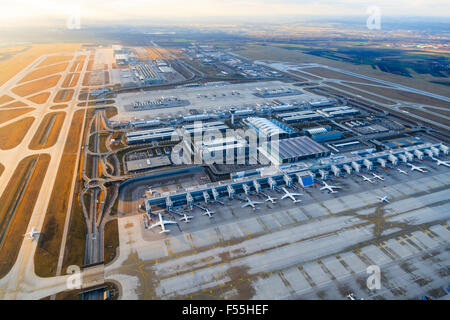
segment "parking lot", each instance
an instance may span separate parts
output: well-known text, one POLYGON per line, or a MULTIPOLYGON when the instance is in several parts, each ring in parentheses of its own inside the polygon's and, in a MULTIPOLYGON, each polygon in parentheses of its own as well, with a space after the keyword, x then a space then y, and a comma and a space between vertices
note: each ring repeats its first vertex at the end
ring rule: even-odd
POLYGON ((300 95, 296 95, 271 98, 263 98, 254 95, 257 88, 263 89, 265 88, 269 89, 290 88, 297 91, 299 89, 291 84, 278 81, 266 81, 260 82, 221 85, 214 87, 209 86, 186 89, 187 88, 180 88, 165 90, 159 90, 136 93, 122 93, 117 96, 117 104, 119 108, 119 114, 114 120, 127 120, 136 118, 151 119, 157 117, 163 117, 181 115, 186 115, 186 111, 190 109, 194 109, 198 111, 228 109, 231 107, 243 108, 247 105, 253 107, 257 104, 270 103, 273 98, 286 104, 296 102, 317 100, 324 98, 307 92, 300 95), (173 97, 182 100, 188 100, 191 105, 183 107, 175 107, 156 109, 149 111, 130 111, 125 106, 130 105, 137 101, 156 101, 162 97, 173 97))
MULTIPOLYGON (((266 203, 258 205, 259 209, 243 208, 240 200, 225 200, 224 205, 218 203, 207 206, 215 212, 212 219, 202 215, 202 211, 196 207, 192 213, 194 219, 188 224, 182 222, 167 227, 172 231, 167 235, 161 235, 158 228, 145 230, 141 214, 119 218, 120 254, 114 263, 106 267, 105 278, 130 280, 121 282, 123 299, 143 298, 156 299, 180 298, 185 299, 215 298, 266 299, 346 299, 348 293, 353 292, 357 298, 372 299, 415 299, 427 294, 435 298, 447 298, 448 274, 448 242, 450 235, 448 224, 450 213, 448 190, 450 175, 448 168, 425 161, 425 165, 431 169, 428 173, 410 172, 404 175, 391 168, 375 170, 386 179, 370 185, 357 175, 332 179, 327 182, 344 187, 338 193, 330 194, 315 187, 299 191, 304 194, 302 203, 292 204, 290 199, 278 200, 276 205, 266 203), (377 264, 381 269, 381 289, 368 290, 366 267, 377 264), (377 196, 390 196, 390 203, 379 202, 377 196)), ((264 190, 276 198, 282 197, 279 192, 264 190)), ((253 200, 264 201, 259 195, 250 195, 253 200)), ((178 219, 178 217, 166 215, 165 219, 178 219)))

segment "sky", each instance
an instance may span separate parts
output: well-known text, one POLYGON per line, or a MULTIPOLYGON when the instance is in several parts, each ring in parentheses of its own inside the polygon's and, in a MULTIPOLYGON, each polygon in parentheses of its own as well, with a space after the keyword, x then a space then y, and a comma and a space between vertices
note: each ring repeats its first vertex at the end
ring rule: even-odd
POLYGON ((140 19, 148 19, 149 21, 187 19, 198 19, 215 17, 262 16, 291 15, 316 15, 338 17, 352 15, 369 15, 366 10, 371 6, 378 6, 382 15, 397 16, 428 16, 441 17, 450 16, 450 0, 374 0, 370 1, 352 0, 215 0, 76 0, 0 0, 1 5, 0 16, 0 21, 12 27, 17 26, 30 26, 53 21, 65 21, 71 16, 79 16, 81 21, 92 21, 110 23, 119 23, 127 20, 140 19))

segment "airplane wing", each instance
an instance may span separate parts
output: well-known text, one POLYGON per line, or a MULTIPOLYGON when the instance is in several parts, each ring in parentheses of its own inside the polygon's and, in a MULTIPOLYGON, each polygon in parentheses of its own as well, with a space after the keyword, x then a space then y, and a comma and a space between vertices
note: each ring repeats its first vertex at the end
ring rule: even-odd
POLYGON ((161 222, 156 222, 158 223, 153 224, 148 228, 151 229, 158 226, 161 226, 161 222))
POLYGON ((241 206, 242 208, 246 207, 250 205, 250 203, 247 203, 241 206))
POLYGON ((252 202, 255 204, 262 204, 262 202, 254 201, 256 202, 252 202))
POLYGON ((295 193, 291 193, 292 196, 301 196, 304 194, 295 193))
POLYGON ((281 199, 283 200, 284 199, 288 197, 290 195, 286 194, 284 195, 283 195, 281 199))
POLYGON ((163 221, 164 224, 177 224, 177 222, 173 221, 163 221))

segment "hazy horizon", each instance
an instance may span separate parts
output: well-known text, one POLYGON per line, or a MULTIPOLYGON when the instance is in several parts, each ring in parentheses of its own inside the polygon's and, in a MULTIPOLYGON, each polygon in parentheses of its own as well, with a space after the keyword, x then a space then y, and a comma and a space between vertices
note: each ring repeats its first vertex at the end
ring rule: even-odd
POLYGON ((94 2, 85 0, 43 0, 39 1, 27 0, 3 0, 2 9, 0 13, 0 26, 11 28, 41 26, 61 25, 71 16, 78 15, 83 25, 117 25, 129 23, 142 24, 153 24, 162 23, 169 24, 198 22, 203 23, 230 23, 242 21, 251 22, 269 22, 284 17, 292 19, 304 17, 328 17, 332 19, 349 16, 368 16, 367 9, 371 6, 378 6, 383 17, 414 17, 447 18, 450 11, 450 1, 444 0, 399 0, 394 3, 387 0, 361 1, 351 0, 319 1, 307 0, 300 1, 296 0, 230 0, 226 1, 216 0, 191 0, 188 7, 184 6, 185 2, 180 0, 150 1, 138 0, 121 1, 115 0, 110 1, 100 0, 94 2))

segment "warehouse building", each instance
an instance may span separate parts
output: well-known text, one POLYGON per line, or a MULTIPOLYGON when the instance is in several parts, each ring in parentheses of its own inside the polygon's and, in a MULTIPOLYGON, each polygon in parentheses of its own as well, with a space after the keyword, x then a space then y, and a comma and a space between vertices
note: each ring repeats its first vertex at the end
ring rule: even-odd
POLYGON ((322 142, 326 141, 337 140, 342 138, 342 133, 343 132, 334 130, 329 126, 325 126, 323 127, 319 127, 303 129, 302 132, 306 135, 310 137, 314 140, 318 142, 322 142))
POLYGON ((296 134, 296 131, 284 124, 274 119, 268 120, 270 119, 254 117, 250 117, 244 120, 245 124, 254 129, 259 136, 263 136, 265 139, 270 140, 275 137, 282 139, 287 138, 291 136, 296 134))
POLYGON ((295 123, 305 121, 317 120, 323 118, 324 116, 314 111, 310 110, 304 110, 306 111, 302 111, 292 112, 279 114, 276 116, 284 122, 289 123, 295 123))
POLYGON ((271 160, 278 164, 295 162, 307 159, 323 157, 330 155, 330 150, 306 136, 284 139, 277 141, 270 142, 260 147, 261 151, 265 154, 268 155, 271 160))
POLYGON ((148 130, 144 130, 126 133, 126 140, 128 144, 147 143, 154 141, 158 141, 171 140, 172 137, 176 138, 179 135, 173 127, 164 127, 166 128, 161 128, 148 130))
POLYGON ((206 162, 227 163, 235 163, 236 160, 245 160, 248 155, 248 148, 246 140, 242 138, 238 137, 227 137, 225 138, 221 138, 209 140, 194 141, 193 146, 194 151, 199 158, 206 162))
POLYGON ((163 82, 163 80, 159 75, 153 68, 151 65, 145 64, 141 64, 143 65, 138 65, 135 67, 136 75, 140 80, 144 82, 144 84, 158 84, 163 82))
POLYGON ((318 109, 317 112, 322 114, 327 117, 336 117, 354 115, 358 114, 361 112, 357 109, 346 106, 340 106, 338 107, 332 107, 328 108, 318 109))
POLYGON ((192 137, 196 134, 200 134, 211 133, 215 131, 218 131, 223 132, 230 128, 223 122, 221 121, 215 121, 211 122, 200 122, 183 126, 182 128, 184 132, 188 132, 192 137))

